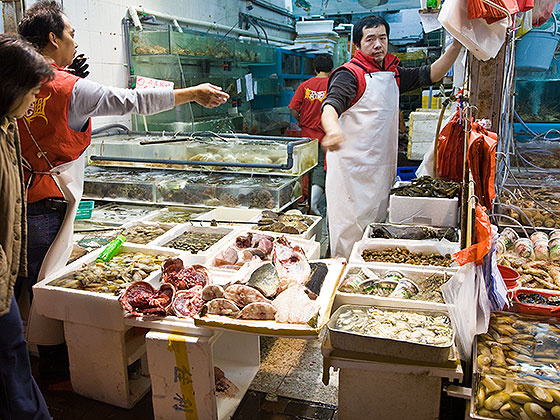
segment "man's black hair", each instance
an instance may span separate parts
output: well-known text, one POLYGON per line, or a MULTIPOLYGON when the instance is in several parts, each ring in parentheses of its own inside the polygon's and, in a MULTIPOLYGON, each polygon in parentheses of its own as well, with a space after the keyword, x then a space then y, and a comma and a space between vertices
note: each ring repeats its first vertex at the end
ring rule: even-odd
POLYGON ((362 18, 354 25, 353 32, 353 41, 356 46, 359 47, 363 36, 363 29, 370 28, 374 28, 380 26, 384 26, 386 30, 387 38, 389 35, 389 25, 385 19, 380 16, 375 15, 362 18))
POLYGON ((27 10, 18 26, 18 31, 21 36, 31 43, 40 51, 49 43, 49 33, 54 33, 57 37, 61 37, 64 29, 63 10, 54 0, 44 0, 36 3, 27 10))
POLYGON ((327 54, 320 54, 314 59, 313 66, 314 69, 317 73, 322 72, 326 72, 328 73, 332 71, 333 65, 333 61, 331 56, 327 54))

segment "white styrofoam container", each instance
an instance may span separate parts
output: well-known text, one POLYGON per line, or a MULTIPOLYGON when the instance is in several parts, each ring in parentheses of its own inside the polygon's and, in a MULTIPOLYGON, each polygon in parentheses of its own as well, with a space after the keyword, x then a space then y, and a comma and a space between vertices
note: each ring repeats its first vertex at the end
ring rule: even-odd
MULTIPOLYGON (((458 243, 446 241, 428 240, 402 240, 380 239, 366 239, 356 242, 354 245, 349 259, 349 263, 356 263, 375 264, 376 266, 396 269, 405 268, 417 268, 419 267, 440 269, 440 266, 421 266, 409 264, 403 264, 376 262, 369 262, 364 261, 361 254, 366 249, 384 250, 386 249, 405 248, 414 253, 425 254, 452 254, 460 250, 458 243)), ((454 261, 452 267, 442 267, 448 270, 456 271, 458 267, 454 261)))
MULTIPOLYGON (((38 313, 49 318, 118 331, 125 330, 123 319, 124 311, 115 295, 107 293, 102 293, 52 286, 48 284, 54 280, 75 271, 80 270, 83 264, 87 264, 95 260, 104 248, 100 248, 86 255, 38 283, 33 287, 34 295, 34 303, 38 313)), ((190 256, 173 249, 127 243, 125 242, 121 248, 121 252, 141 252, 172 257, 181 256, 184 262, 188 265, 190 256)), ((150 283, 158 289, 161 270, 156 270, 143 280, 150 283)))
POLYGON ((439 227, 457 226, 458 220, 458 198, 456 197, 451 199, 430 197, 417 197, 399 196, 392 194, 389 199, 389 222, 399 224, 421 224, 439 227))
MULTIPOLYGON (((146 245, 157 240, 158 238, 167 234, 174 229, 178 225, 171 223, 167 223, 153 222, 137 220, 132 220, 123 225, 120 229, 125 229, 137 226, 141 226, 154 227, 159 226, 167 228, 167 231, 158 237, 142 245, 146 245)), ((130 243, 136 243, 138 242, 133 242, 126 237, 126 241, 130 243)))
POLYGON ((177 226, 163 235, 157 238, 152 242, 149 245, 157 246, 167 248, 169 243, 186 232, 192 232, 224 234, 224 236, 205 251, 194 254, 185 250, 175 250, 178 252, 183 252, 191 255, 190 261, 194 264, 195 263, 204 264, 211 255, 215 255, 217 249, 221 248, 223 243, 229 241, 233 235, 240 231, 234 228, 224 227, 198 226, 194 226, 188 223, 177 226))
POLYGON ((300 238, 296 236, 287 236, 281 233, 246 230, 239 230, 226 241, 221 243, 221 247, 217 248, 207 261, 208 266, 216 270, 231 273, 237 273, 238 270, 225 269, 214 266, 214 259, 217 254, 229 247, 235 245, 235 239, 241 235, 246 235, 249 231, 254 234, 267 235, 276 238, 283 236, 286 236, 286 239, 293 245, 299 245, 303 250, 308 260, 319 259, 320 257, 320 243, 315 241, 300 238))
MULTIPOLYGON (((192 220, 192 223, 200 223, 200 225, 210 225, 210 221, 215 220, 219 226, 228 226, 235 225, 235 222, 255 222, 259 217, 262 211, 257 209, 228 208, 226 207, 218 207, 211 210, 207 213, 200 215, 192 220)), ((243 223, 244 226, 250 226, 249 224, 243 223)))
MULTIPOLYGON (((333 311, 339 307, 346 304, 383 306, 389 306, 420 310, 425 309, 434 310, 447 311, 447 305, 443 303, 427 301, 378 296, 355 293, 342 292, 338 290, 335 296, 335 301, 333 307, 333 311)), ((450 279, 455 270, 444 268, 435 269, 418 266, 407 266, 397 268, 404 276, 418 284, 420 279, 425 279, 435 274, 446 274, 450 279)), ((341 278, 340 286, 351 269, 365 267, 381 277, 388 269, 384 264, 370 263, 350 263, 347 266, 341 278)))
POLYGON ((146 336, 146 343, 148 362, 152 384, 152 399, 155 420, 169 420, 202 419, 215 420, 230 419, 238 406, 259 369, 260 363, 259 336, 254 335, 212 331, 212 337, 199 337, 150 331, 146 336), (226 376, 239 390, 233 396, 227 397, 215 391, 215 382, 214 367, 220 368, 226 376))
MULTIPOLYGON (((200 217, 207 213, 211 209, 206 209, 198 207, 189 207, 171 206, 169 207, 161 208, 156 211, 149 214, 145 216, 139 220, 144 221, 158 222, 158 218, 165 214, 173 211, 177 211, 184 210, 185 212, 189 210, 193 210, 196 214, 191 219, 191 220, 197 217, 200 217)), ((185 222, 166 222, 171 223, 177 224, 186 223, 187 221, 186 219, 185 222)))
MULTIPOLYGON (((291 234, 285 233, 284 235, 290 237, 294 236, 295 237, 299 237, 305 239, 313 240, 314 241, 321 238, 322 226, 322 222, 323 218, 320 216, 308 215, 304 216, 313 219, 313 223, 310 225, 306 231, 300 234, 291 234)), ((265 230, 255 229, 258 225, 258 224, 255 225, 250 228, 260 231, 258 232, 273 233, 278 233, 265 230)), ((259 218, 256 220, 260 220, 260 216, 259 218)))
POLYGON ((312 34, 325 32, 329 32, 333 31, 334 25, 334 20, 318 20, 314 21, 300 21, 296 22, 296 31, 298 35, 307 34, 312 34))
MULTIPOLYGON (((420 226, 418 225, 411 226, 409 225, 405 225, 386 223, 379 223, 375 222, 368 225, 364 231, 362 239, 387 239, 385 238, 373 238, 369 235, 372 233, 373 225, 380 225, 382 224, 388 227, 407 228, 420 226)), ((448 230, 452 228, 457 229, 458 241, 455 243, 460 243, 461 235, 460 229, 453 227, 447 227, 448 230)), ((445 228, 440 228, 432 226, 425 226, 437 229, 447 229, 445 228)))

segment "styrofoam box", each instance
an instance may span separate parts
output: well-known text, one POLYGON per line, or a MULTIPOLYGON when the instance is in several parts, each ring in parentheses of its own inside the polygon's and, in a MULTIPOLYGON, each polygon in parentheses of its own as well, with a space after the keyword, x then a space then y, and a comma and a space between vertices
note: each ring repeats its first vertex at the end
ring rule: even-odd
MULTIPOLYGON (((335 301, 333 307, 333 312, 339 307, 346 304, 383 306, 391 306, 419 310, 425 309, 434 310, 447 311, 447 305, 442 303, 427 301, 378 296, 355 293, 342 292, 338 290, 335 297, 335 301)), ((420 266, 414 266, 414 268, 408 268, 412 266, 406 266, 398 269, 405 277, 417 283, 417 279, 424 279, 435 274, 447 274, 449 278, 455 273, 455 270, 446 268, 435 269, 431 268, 424 268, 420 266)), ((351 263, 347 266, 341 278, 339 285, 342 283, 351 269, 365 267, 381 277, 388 270, 386 266, 382 264, 372 263, 363 263, 359 264, 351 263)))
POLYGON ((204 264, 211 255, 215 255, 217 249, 221 248, 224 242, 228 242, 239 232, 243 232, 238 229, 226 227, 194 226, 188 223, 177 226, 163 235, 157 238, 148 245, 150 245, 168 248, 168 244, 176 238, 187 232, 224 234, 224 236, 205 251, 194 254, 186 250, 175 250, 179 252, 185 252, 191 255, 191 263, 195 263, 204 264))
POLYGON ((296 236, 287 236, 281 233, 247 230, 240 230, 225 242, 223 242, 220 248, 216 249, 214 254, 210 256, 207 262, 208 266, 216 270, 232 273, 238 272, 236 270, 224 269, 214 266, 214 259, 216 255, 227 248, 227 247, 234 246, 236 236, 245 235, 250 231, 254 234, 267 235, 276 238, 283 236, 286 236, 287 240, 293 245, 299 245, 303 250, 308 260, 319 259, 320 257, 320 243, 315 241, 300 238, 296 236))
MULTIPOLYGON (((118 331, 124 330, 123 316, 124 312, 118 300, 118 296, 107 293, 101 293, 53 286, 49 286, 50 282, 74 271, 80 270, 83 264, 87 264, 95 260, 104 248, 100 248, 75 261, 37 284, 33 287, 35 307, 40 314, 49 318, 118 331)), ((142 252, 173 257, 181 256, 185 263, 189 264, 190 255, 172 249, 127 243, 125 242, 121 248, 121 252, 142 252)), ((161 270, 155 270, 145 280, 158 289, 161 270)))
MULTIPOLYGON (((304 216, 311 218, 313 222, 306 231, 300 234, 289 234, 285 233, 286 236, 291 237, 293 236, 314 241, 320 239, 322 230, 322 216, 306 215, 304 216)), ((259 232, 270 233, 277 233, 264 230, 258 230, 259 232)), ((253 230, 259 225, 257 224, 252 227, 253 230)), ((260 217, 256 219, 260 221, 260 217)))
POLYGON ((430 197, 414 197, 390 195, 389 204, 389 222, 399 224, 421 224, 439 227, 457 226, 458 220, 458 198, 456 197, 451 199, 430 197))
POLYGON ((298 35, 320 33, 333 31, 334 24, 334 20, 318 20, 316 21, 300 21, 296 22, 296 31, 298 35))
MULTIPOLYGON (((137 226, 147 226, 154 227, 159 226, 168 228, 168 230, 158 237, 142 245, 146 245, 156 240, 160 237, 166 235, 171 231, 175 230, 178 225, 171 223, 167 223, 153 222, 137 220, 132 220, 123 225, 122 225, 121 229, 125 229, 137 226)), ((137 243, 131 241, 126 237, 126 241, 130 243, 137 243)))
MULTIPOLYGON (((174 206, 170 207, 159 208, 157 211, 155 211, 144 216, 139 220, 143 221, 147 221, 158 222, 157 219, 163 214, 168 213, 171 211, 177 211, 181 209, 181 206, 174 206)), ((192 210, 197 213, 189 221, 189 222, 195 218, 203 216, 212 209, 206 209, 199 207, 184 207, 184 211, 192 210)), ((177 224, 185 223, 187 221, 179 223, 177 222, 167 222, 177 224)))
MULTIPOLYGON (((429 268, 443 268, 439 266, 421 266, 409 264, 403 264, 376 262, 369 263, 364 261, 361 255, 364 249, 373 249, 380 250, 400 248, 405 248, 414 253, 425 254, 452 254, 460 250, 459 244, 454 242, 433 240, 403 240, 381 239, 366 239, 356 242, 354 245, 349 259, 349 263, 357 263, 374 264, 377 266, 397 269, 404 268, 416 268, 420 267, 429 268)), ((456 271, 458 268, 455 263, 450 267, 443 267, 447 270, 451 270, 456 271)))
MULTIPOLYGON (((362 239, 387 239, 385 238, 371 238, 370 236, 372 231, 373 225, 380 225, 382 224, 388 227, 402 227, 404 228, 412 226, 410 225, 395 224, 387 223, 380 223, 374 222, 376 223, 370 223, 366 228, 362 237, 362 239)), ((461 239, 461 232, 459 228, 457 231, 458 237, 458 241, 454 243, 460 243, 461 239)), ((429 227, 437 229, 445 229, 445 227, 441 228, 442 227, 427 226, 425 227, 429 227)), ((415 224, 413 227, 418 227, 422 225, 419 225, 415 224)), ((456 228, 454 227, 446 227, 449 228, 456 228)))
POLYGON ((192 223, 199 223, 202 225, 209 225, 211 220, 216 220, 218 225, 227 226, 235 225, 235 222, 255 222, 261 214, 262 210, 252 209, 243 209, 222 207, 218 207, 206 213, 201 215, 192 220, 192 223), (220 221, 225 221, 227 223, 221 223, 220 221))

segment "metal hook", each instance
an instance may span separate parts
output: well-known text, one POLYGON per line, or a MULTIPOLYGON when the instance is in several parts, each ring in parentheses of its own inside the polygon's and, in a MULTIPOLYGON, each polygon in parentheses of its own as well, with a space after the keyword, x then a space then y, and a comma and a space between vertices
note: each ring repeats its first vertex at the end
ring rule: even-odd
POLYGON ((479 201, 479 200, 477 196, 473 194, 467 201, 468 204, 474 197, 475 201, 475 206, 478 205, 479 201))

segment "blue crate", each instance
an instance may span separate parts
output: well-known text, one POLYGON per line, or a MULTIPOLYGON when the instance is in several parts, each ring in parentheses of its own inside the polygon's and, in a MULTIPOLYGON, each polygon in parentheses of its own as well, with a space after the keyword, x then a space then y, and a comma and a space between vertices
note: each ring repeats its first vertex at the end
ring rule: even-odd
POLYGON ((409 181, 415 178, 417 178, 416 177, 415 173, 418 168, 418 166, 409 166, 407 167, 397 167, 397 177, 402 181, 409 181))

